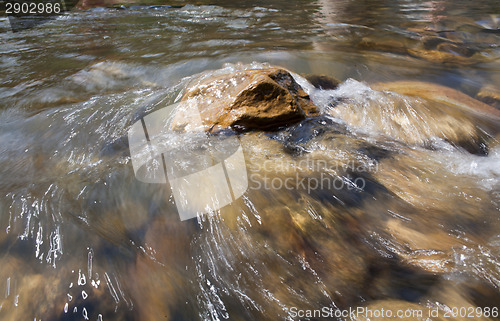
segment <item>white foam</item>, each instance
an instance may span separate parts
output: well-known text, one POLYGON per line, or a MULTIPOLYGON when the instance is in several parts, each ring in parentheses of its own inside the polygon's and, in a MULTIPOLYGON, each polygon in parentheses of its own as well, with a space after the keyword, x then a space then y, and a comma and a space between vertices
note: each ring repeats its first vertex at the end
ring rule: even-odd
POLYGON ((478 186, 487 190, 491 190, 497 187, 500 187, 500 145, 491 149, 488 156, 479 156, 457 151, 449 153, 443 155, 443 163, 445 163, 448 169, 454 173, 478 177, 478 186))

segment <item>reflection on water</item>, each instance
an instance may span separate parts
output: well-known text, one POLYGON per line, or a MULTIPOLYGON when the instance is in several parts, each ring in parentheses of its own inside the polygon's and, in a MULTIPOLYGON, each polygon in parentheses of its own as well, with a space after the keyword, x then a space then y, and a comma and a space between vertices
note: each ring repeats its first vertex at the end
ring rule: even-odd
MULTIPOLYGON (((426 91, 402 92, 395 82, 385 87, 374 83, 404 80, 424 81, 453 87, 490 105, 499 107, 499 7, 495 1, 477 3, 441 1, 273 1, 254 4, 210 3, 173 8, 132 7, 124 10, 106 9, 72 13, 29 30, 11 33, 6 18, 0 19, 0 98, 0 320, 292 320, 294 307, 304 309, 364 307, 413 308, 498 307, 500 280, 499 224, 500 198, 499 119, 469 110, 463 96, 440 98, 426 91), (322 115, 273 132, 251 132, 239 135, 249 176, 248 192, 230 206, 190 221, 180 222, 169 185, 144 184, 135 178, 128 149, 127 130, 145 115, 172 104, 199 73, 212 69, 229 71, 269 65, 288 67, 322 111, 322 115), (299 74, 325 74, 343 81, 337 89, 316 89, 299 74), (288 190, 282 183, 296 184, 288 190)), ((496 319, 492 314, 477 319, 496 319)))

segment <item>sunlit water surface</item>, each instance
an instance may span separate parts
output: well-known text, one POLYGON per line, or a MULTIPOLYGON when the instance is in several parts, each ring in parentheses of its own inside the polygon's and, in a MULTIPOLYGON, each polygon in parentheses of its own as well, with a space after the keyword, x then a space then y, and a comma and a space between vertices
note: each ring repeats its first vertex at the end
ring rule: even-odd
POLYGON ((500 304, 500 148, 498 142, 498 121, 469 117, 472 124, 485 124, 485 145, 474 151, 437 138, 418 138, 434 115, 417 122, 410 108, 426 101, 371 90, 370 83, 415 79, 449 86, 474 97, 484 88, 500 88, 500 7, 496 1, 276 1, 237 6, 227 2, 171 8, 133 7, 125 10, 101 9, 70 13, 31 29, 15 33, 10 32, 7 18, 0 19, 0 320, 293 320, 291 309, 347 308, 360 306, 417 308, 492 307, 500 304), (134 177, 126 135, 131 125, 145 115, 173 103, 197 75, 208 70, 231 71, 279 65, 291 70, 322 111, 321 116, 271 132, 252 132, 239 135, 250 175, 249 190, 230 206, 189 221, 180 222, 169 185, 144 184, 134 177), (308 189, 265 188, 265 179, 308 178, 322 179, 324 174, 339 186, 308 189), (318 73, 336 77, 344 83, 334 90, 316 89, 301 76, 318 73), (408 122, 405 128, 393 127, 392 117, 400 112, 408 122), (461 46, 443 46, 438 36, 461 46))

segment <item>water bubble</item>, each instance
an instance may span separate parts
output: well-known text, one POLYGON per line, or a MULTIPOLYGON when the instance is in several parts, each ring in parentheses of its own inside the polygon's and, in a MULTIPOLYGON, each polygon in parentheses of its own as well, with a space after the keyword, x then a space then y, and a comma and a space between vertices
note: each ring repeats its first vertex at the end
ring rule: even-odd
POLYGON ((100 280, 94 281, 96 280, 92 280, 91 283, 91 285, 95 287, 96 289, 98 288, 100 284, 100 280))
POLYGON ((81 272, 80 268, 79 270, 78 285, 85 285, 86 283, 86 278, 84 273, 81 273, 81 272))

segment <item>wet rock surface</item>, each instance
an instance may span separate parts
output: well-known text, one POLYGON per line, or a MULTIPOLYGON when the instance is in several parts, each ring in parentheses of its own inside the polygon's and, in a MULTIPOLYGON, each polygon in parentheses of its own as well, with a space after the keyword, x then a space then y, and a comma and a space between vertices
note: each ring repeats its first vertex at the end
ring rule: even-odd
POLYGON ((211 132, 227 127, 231 127, 238 130, 261 129, 274 129, 280 126, 297 122, 308 116, 318 115, 318 109, 310 99, 307 93, 298 85, 289 72, 283 69, 272 68, 240 71, 232 74, 211 77, 199 81, 188 89, 182 99, 188 107, 177 111, 173 118, 171 126, 175 131, 186 130, 194 126, 200 125, 197 117, 201 117, 202 126, 206 131, 211 132))
POLYGON ((469 96, 461 92, 451 88, 437 84, 414 81, 398 81, 400 82, 384 83, 380 83, 372 85, 372 88, 379 90, 395 91, 401 94, 418 97, 438 102, 457 108, 468 111, 480 113, 486 116, 490 116, 500 118, 500 111, 469 96))
POLYGON ((488 144, 497 133, 500 113, 492 107, 450 88, 417 82, 398 82, 386 84, 376 84, 369 87, 350 79, 339 87, 331 100, 328 112, 332 116, 340 118, 349 125, 357 128, 361 131, 373 131, 407 144, 423 146, 429 148, 437 148, 436 139, 441 139, 456 146, 475 154, 483 155, 488 153, 488 144), (354 88, 364 91, 362 95, 351 95, 354 88))

